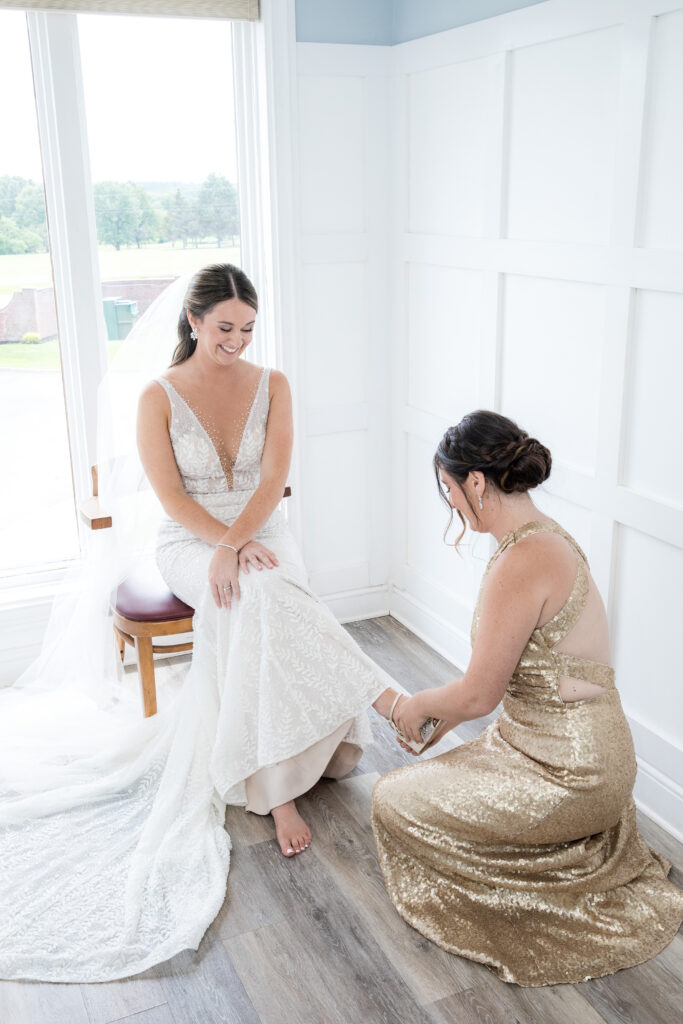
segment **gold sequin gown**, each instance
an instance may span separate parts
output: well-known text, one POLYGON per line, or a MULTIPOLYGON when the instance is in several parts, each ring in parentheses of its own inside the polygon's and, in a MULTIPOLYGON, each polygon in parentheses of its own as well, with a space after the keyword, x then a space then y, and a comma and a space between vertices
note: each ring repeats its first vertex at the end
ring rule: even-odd
MULTIPOLYGON (((577 622, 586 603, 590 580, 585 556, 572 537, 554 522, 538 521, 506 534, 490 561, 486 573, 505 548, 538 530, 564 535, 576 552, 577 572, 570 598, 553 619, 532 633, 507 688, 501 714, 480 737, 438 757, 394 770, 379 780, 373 794, 373 824, 382 872, 391 898, 402 917, 425 936, 448 951, 489 965, 503 980, 529 986, 579 982, 643 962, 660 952, 676 934, 683 914, 683 893, 667 880, 669 862, 649 849, 637 829, 632 791, 636 770, 633 743, 610 667, 552 650, 577 622), (564 703, 557 688, 561 675, 601 684, 605 692, 591 699, 564 703)), ((476 634, 481 599, 481 589, 472 627, 472 642, 476 634)))

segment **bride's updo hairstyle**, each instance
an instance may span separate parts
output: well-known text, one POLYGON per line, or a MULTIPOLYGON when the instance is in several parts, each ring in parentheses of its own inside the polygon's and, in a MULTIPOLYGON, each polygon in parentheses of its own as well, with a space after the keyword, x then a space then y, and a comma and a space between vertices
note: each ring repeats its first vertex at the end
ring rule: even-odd
POLYGON ((175 349, 171 365, 180 364, 192 355, 196 347, 196 341, 191 338, 191 327, 187 318, 187 312, 193 314, 197 319, 201 319, 217 304, 225 300, 236 298, 258 311, 258 298, 253 285, 245 273, 238 267, 228 263, 210 265, 197 272, 190 282, 184 300, 178 323, 178 332, 179 342, 175 349))
MULTIPOLYGON (((483 472, 489 485, 505 494, 529 491, 549 478, 552 462, 550 451, 536 439, 531 437, 514 422, 501 414, 486 410, 479 410, 466 415, 457 425, 446 431, 435 453, 433 462, 439 493, 450 510, 450 518, 444 533, 444 541, 453 522, 453 509, 444 493, 438 471, 443 470, 462 487, 471 471, 483 472)), ((454 546, 458 545, 466 530, 466 521, 458 510, 463 529, 454 546)), ((479 523, 479 515, 463 490, 475 520, 479 523)))

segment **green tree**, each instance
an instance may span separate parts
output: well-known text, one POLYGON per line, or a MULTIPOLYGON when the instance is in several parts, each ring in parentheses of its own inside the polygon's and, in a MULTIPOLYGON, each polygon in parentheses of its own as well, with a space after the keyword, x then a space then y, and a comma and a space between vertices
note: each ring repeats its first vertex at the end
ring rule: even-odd
POLYGON ((48 245, 47 223, 44 192, 42 187, 30 182, 25 185, 16 197, 15 203, 14 220, 20 228, 29 229, 41 238, 43 250, 47 251, 48 245))
POLYGON ((170 204, 168 215, 168 234, 172 241, 182 241, 183 248, 187 248, 188 241, 196 235, 196 220, 195 213, 180 189, 177 189, 170 204))
POLYGON ((156 240, 159 233, 159 218, 151 203, 150 197, 147 191, 143 186, 129 183, 132 197, 134 201, 136 214, 135 221, 135 240, 139 249, 143 242, 156 240))
POLYGON ((43 248, 43 242, 39 235, 29 229, 19 227, 14 220, 4 216, 0 216, 0 255, 15 255, 33 252, 40 252, 43 248))
POLYGON ((0 216, 10 217, 14 214, 16 197, 21 192, 25 185, 32 184, 29 180, 18 176, 5 176, 0 178, 0 216))
POLYGON ((239 220, 236 188, 228 179, 211 173, 202 185, 197 201, 197 210, 201 237, 215 236, 219 248, 225 236, 233 236, 239 232, 239 220))
POLYGON ((118 250, 124 245, 134 244, 136 240, 137 216, 137 204, 134 190, 135 186, 113 182, 95 183, 94 190, 95 207, 98 242, 111 244, 118 250))

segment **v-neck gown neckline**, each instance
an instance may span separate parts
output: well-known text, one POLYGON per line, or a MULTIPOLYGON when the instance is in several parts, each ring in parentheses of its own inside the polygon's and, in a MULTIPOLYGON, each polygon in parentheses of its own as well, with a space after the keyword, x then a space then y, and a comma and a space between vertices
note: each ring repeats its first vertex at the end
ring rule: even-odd
POLYGON ((232 457, 217 428, 213 437, 209 418, 200 414, 193 405, 166 376, 157 378, 163 386, 169 385, 175 395, 194 419, 198 428, 203 432, 204 436, 215 452, 216 458, 222 469, 229 489, 234 489, 234 471, 239 461, 245 437, 248 433, 250 423, 264 384, 270 378, 267 370, 262 368, 252 399, 244 417, 244 424, 234 456, 232 457))

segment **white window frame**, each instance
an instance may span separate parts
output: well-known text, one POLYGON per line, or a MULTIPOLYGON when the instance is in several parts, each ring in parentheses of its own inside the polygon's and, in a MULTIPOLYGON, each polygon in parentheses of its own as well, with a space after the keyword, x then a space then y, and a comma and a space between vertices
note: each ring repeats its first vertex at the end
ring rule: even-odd
MULTIPOLYGON (((91 494, 90 467, 96 460, 97 388, 107 365, 105 323, 100 299, 101 285, 80 56, 77 14, 26 11, 33 71, 59 329, 63 381, 76 506, 91 494)), ((259 288, 262 311, 254 355, 257 360, 291 371, 292 345, 283 345, 282 339, 295 337, 294 255, 292 222, 291 133, 293 56, 295 43, 294 0, 262 0, 260 22, 232 22, 242 264, 259 288)), ((68 565, 7 578, 0 583, 0 619, 5 611, 41 606, 35 622, 44 623, 45 605, 57 591, 68 565)), ((79 522, 83 551, 87 551, 88 529, 79 522)), ((290 517, 296 522, 296 500, 290 503, 290 517)))

